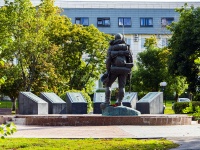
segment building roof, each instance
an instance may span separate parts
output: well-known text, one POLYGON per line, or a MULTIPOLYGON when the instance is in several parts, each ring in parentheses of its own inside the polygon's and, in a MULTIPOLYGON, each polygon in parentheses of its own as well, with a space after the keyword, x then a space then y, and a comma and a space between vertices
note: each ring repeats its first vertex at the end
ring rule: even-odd
POLYGON ((59 7, 60 4, 60 7, 65 8, 125 8, 123 9, 132 8, 152 8, 171 9, 178 8, 182 6, 187 2, 189 6, 194 5, 192 6, 196 7, 200 6, 200 1, 193 1, 177 0, 175 1, 171 0, 167 2, 166 1, 158 0, 123 0, 125 1, 119 0, 96 0, 61 0, 57 2, 56 2, 59 7))
MULTIPOLYGON (((200 7, 200 1, 198 0, 168 0, 170 1, 162 0, 55 0, 55 5, 62 8, 125 8, 123 9, 132 8, 146 8, 146 9, 150 8, 157 9, 157 8, 162 9, 170 9, 179 8, 185 4, 186 2, 189 6, 193 5, 195 7, 200 7)), ((32 0, 30 1, 34 4, 32 5, 37 5, 41 3, 41 0, 32 0)), ((4 1, 0 1, 0 6, 2 6, 4 5, 4 1)))

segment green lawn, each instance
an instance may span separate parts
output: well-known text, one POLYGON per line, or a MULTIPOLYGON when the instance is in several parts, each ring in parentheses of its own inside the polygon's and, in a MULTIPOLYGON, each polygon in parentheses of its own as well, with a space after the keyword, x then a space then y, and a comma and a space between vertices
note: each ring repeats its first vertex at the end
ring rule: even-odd
POLYGON ((12 102, 10 101, 0 101, 0 108, 11 108, 12 106, 12 102))
MULTIPOLYGON (((164 114, 174 114, 174 111, 172 109, 172 102, 174 102, 174 100, 166 100, 166 105, 165 109, 164 114)), ((165 103, 165 102, 164 101, 164 103, 165 103)))
POLYGON ((0 149, 7 150, 59 150, 167 150, 173 148, 178 147, 178 144, 176 144, 171 141, 170 141, 163 139, 145 139, 141 140, 131 139, 44 139, 30 138, 32 139, 26 138, 8 138, 4 139, 0 139, 0 149))

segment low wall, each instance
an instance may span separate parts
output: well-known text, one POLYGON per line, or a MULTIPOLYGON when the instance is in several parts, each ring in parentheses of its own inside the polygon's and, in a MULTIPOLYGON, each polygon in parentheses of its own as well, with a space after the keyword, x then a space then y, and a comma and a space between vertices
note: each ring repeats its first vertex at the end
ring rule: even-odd
POLYGON ((30 125, 51 126, 94 126, 115 125, 191 125, 192 119, 193 118, 186 115, 151 115, 131 116, 113 116, 89 115, 29 115, 31 116, 25 115, 18 115, 14 118, 14 122, 17 124, 30 125))

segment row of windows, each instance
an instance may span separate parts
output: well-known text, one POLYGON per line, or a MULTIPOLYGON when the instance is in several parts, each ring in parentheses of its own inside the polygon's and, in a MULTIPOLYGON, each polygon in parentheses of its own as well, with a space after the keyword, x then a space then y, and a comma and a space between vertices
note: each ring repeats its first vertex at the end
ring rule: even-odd
MULTIPOLYGON (((130 27, 132 26, 131 21, 131 17, 119 17, 118 20, 118 26, 121 27, 130 27)), ((97 18, 97 26, 100 27, 110 27, 111 24, 110 19, 109 17, 104 17, 106 18, 97 18)), ((140 27, 153 27, 153 18, 140 18, 140 27)), ((76 18, 75 19, 75 24, 80 24, 86 26, 90 25, 89 24, 89 18, 87 17, 78 17, 76 18)), ((174 20, 174 18, 172 17, 166 17, 168 18, 164 17, 166 18, 161 18, 161 25, 162 27, 166 27, 166 26, 171 24, 174 20)))

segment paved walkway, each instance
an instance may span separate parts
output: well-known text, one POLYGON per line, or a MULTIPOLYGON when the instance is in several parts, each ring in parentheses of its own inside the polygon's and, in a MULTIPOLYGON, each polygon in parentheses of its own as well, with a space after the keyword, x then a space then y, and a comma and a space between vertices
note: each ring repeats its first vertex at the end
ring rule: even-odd
POLYGON ((140 139, 147 138, 166 138, 175 142, 176 143, 180 144, 180 147, 172 150, 200 150, 200 124, 195 124, 191 125, 186 125, 164 126, 134 126, 130 125, 122 126, 33 126, 17 125, 17 130, 19 130, 10 137, 39 138, 136 138, 140 139))

